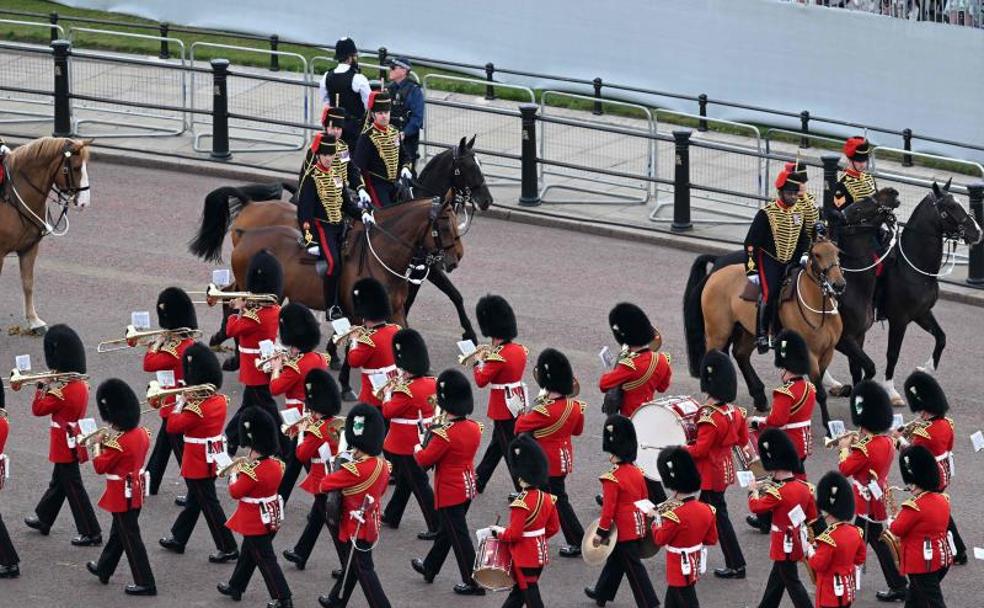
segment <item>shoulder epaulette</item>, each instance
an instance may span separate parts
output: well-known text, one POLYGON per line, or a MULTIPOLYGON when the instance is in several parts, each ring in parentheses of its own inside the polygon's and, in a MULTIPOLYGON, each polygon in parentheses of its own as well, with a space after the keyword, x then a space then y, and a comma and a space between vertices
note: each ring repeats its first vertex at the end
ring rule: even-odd
POLYGON ((706 407, 701 409, 701 414, 698 419, 697 424, 710 424, 716 427, 716 423, 713 418, 713 407, 709 411, 706 407))
POLYGON ((920 508, 917 502, 913 499, 908 499, 903 502, 901 506, 903 508, 909 508, 915 511, 919 512, 920 508))
POLYGON ((782 500, 782 496, 779 488, 773 485, 769 485, 765 490, 766 493, 774 497, 778 500, 782 500))
POLYGON ((550 414, 548 407, 554 401, 550 400, 547 400, 536 403, 538 404, 532 410, 544 416, 549 416, 550 414))
POLYGON ((241 318, 249 319, 259 324, 262 322, 258 314, 257 310, 252 309, 248 309, 240 313, 241 318))
POLYGON ((102 441, 102 446, 108 448, 123 452, 124 450, 118 441, 122 433, 112 433, 102 441))
POLYGON ((872 441, 873 436, 869 435, 863 438, 853 441, 849 446, 849 448, 856 449, 860 450, 867 458, 868 454, 868 444, 872 441))
POLYGON ((794 382, 790 381, 780 386, 775 388, 773 392, 785 395, 791 398, 795 398, 791 390, 793 383, 794 382))
POLYGON ((575 400, 576 404, 579 405, 581 412, 583 413, 585 412, 587 408, 587 404, 584 402, 579 400, 575 400))
POLYGON ((665 519, 672 521, 677 524, 680 524, 681 521, 679 516, 676 514, 674 510, 670 510, 660 515, 665 519))
POLYGON ((366 330, 358 333, 356 337, 356 342, 375 348, 375 344, 372 339, 372 335, 378 330, 372 329, 370 330, 366 330))
POLYGON ((714 505, 706 505, 710 508, 712 515, 716 515, 716 507, 712 506, 714 505))
POLYGON ((622 365, 634 371, 637 369, 634 360, 639 354, 631 351, 620 356, 616 364, 622 365))
POLYGON ((348 462, 342 464, 342 468, 348 471, 357 478, 361 476, 356 462, 348 462))
POLYGON ((201 401, 196 402, 188 402, 182 407, 182 411, 189 411, 197 415, 202 418, 205 416, 201 409, 201 401))
POLYGON ((256 463, 253 461, 249 461, 241 464, 237 469, 238 473, 244 474, 249 477, 254 481, 258 481, 258 476, 256 472, 256 463))
POLYGON ((810 491, 811 494, 815 496, 816 494, 816 486, 813 484, 807 481, 803 481, 807 486, 810 491))
POLYGON ((482 434, 484 433, 484 427, 485 429, 484 423, 480 422, 481 421, 476 421, 476 425, 477 424, 479 429, 479 433, 482 434))
POLYGON ((435 435, 442 438, 446 441, 451 442, 446 428, 442 426, 432 429, 434 434, 435 435))
POLYGON ((551 501, 555 505, 558 499, 556 495, 550 494, 549 494, 551 501))
POLYGON ((287 359, 284 363, 284 367, 291 369, 296 373, 300 374, 301 372, 299 364, 300 359, 304 356, 301 354, 296 357, 287 359))
POLYGON ((528 511, 531 508, 526 504, 525 500, 527 493, 526 491, 522 491, 517 497, 510 505, 510 508, 521 508, 528 511))
POLYGON ((603 481, 611 481, 615 483, 619 483, 618 479, 614 474, 617 469, 618 468, 614 467, 600 476, 599 479, 603 481))
POLYGON ((412 398, 413 396, 409 383, 400 381, 396 384, 392 391, 394 393, 404 393, 407 397, 412 398))
POLYGON ((320 421, 309 424, 305 429, 305 432, 310 434, 314 436, 319 439, 324 440, 324 434, 321 429, 322 425, 320 421))
POLYGON ((825 531, 816 538, 817 542, 821 542, 827 544, 835 549, 838 546, 832 536, 825 531))
POLYGON ((492 349, 484 358, 485 362, 491 361, 498 362, 505 362, 506 360, 500 353, 502 349, 502 344, 492 349))
POLYGON ((159 350, 167 353, 171 355, 177 359, 181 359, 177 349, 180 345, 182 341, 181 339, 172 339, 163 343, 159 350))
POLYGON ((922 437, 926 439, 932 439, 931 434, 929 430, 931 423, 927 422, 922 422, 924 423, 915 424, 912 430, 912 435, 922 437))
POLYGON ((741 407, 739 406, 735 409, 741 413, 742 417, 747 418, 748 416, 748 412, 747 408, 741 407))

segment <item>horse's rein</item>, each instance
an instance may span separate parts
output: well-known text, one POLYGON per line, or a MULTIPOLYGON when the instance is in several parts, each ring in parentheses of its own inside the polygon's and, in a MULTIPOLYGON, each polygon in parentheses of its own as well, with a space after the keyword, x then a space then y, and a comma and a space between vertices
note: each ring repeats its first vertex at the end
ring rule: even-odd
POLYGON ((22 216, 26 210, 28 219, 38 224, 42 237, 52 234, 57 236, 64 233, 56 233, 55 228, 66 218, 69 204, 76 203, 79 192, 88 191, 91 187, 75 187, 74 182, 74 176, 68 161, 75 153, 66 145, 63 153, 58 156, 59 162, 56 169, 47 168, 46 174, 50 176, 51 185, 49 191, 53 190, 57 197, 57 204, 62 208, 60 216, 53 225, 38 215, 25 201, 18 190, 14 181, 14 175, 18 176, 34 191, 41 196, 43 204, 47 201, 48 193, 37 186, 22 169, 17 168, 11 178, 11 188, 22 210, 20 209, 22 216), (55 175, 59 169, 65 175, 69 185, 64 191, 57 186, 55 175))
POLYGON ((796 288, 798 304, 802 318, 813 330, 823 326, 827 315, 834 315, 839 313, 835 298, 830 294, 829 282, 826 277, 827 273, 832 269, 840 266, 839 262, 833 262, 825 268, 818 268, 815 259, 811 258, 809 267, 798 274, 796 288), (802 294, 801 281, 803 274, 808 274, 812 282, 817 285, 820 290, 821 299, 820 310, 814 308, 805 302, 802 294), (821 316, 820 325, 816 326, 806 317, 803 308, 821 316), (831 302, 832 308, 828 310, 826 305, 828 298, 831 302))
POLYGON ((439 206, 431 203, 428 213, 428 223, 424 232, 430 232, 434 238, 437 249, 433 252, 425 250, 425 257, 422 263, 415 266, 412 261, 403 275, 389 267, 375 251, 370 235, 370 230, 374 226, 393 241, 408 250, 416 257, 417 251, 413 245, 407 243, 402 239, 375 223, 366 225, 364 229, 365 239, 369 250, 378 263, 389 273, 408 282, 419 285, 426 281, 430 272, 431 265, 443 259, 444 251, 440 237, 440 230, 435 230, 435 224, 451 201, 450 197, 446 197, 439 206), (412 271, 424 269, 424 274, 420 279, 411 278, 412 271))

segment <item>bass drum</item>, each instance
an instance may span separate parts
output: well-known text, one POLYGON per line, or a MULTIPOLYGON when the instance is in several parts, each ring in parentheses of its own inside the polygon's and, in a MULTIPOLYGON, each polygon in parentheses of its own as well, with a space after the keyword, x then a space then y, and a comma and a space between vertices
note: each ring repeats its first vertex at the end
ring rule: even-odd
POLYGON ((653 401, 643 405, 632 414, 631 420, 635 428, 639 447, 636 463, 644 472, 645 477, 653 481, 661 481, 657 469, 657 461, 660 451, 665 447, 672 445, 685 445, 696 438, 696 418, 700 404, 688 396, 672 396, 653 401))

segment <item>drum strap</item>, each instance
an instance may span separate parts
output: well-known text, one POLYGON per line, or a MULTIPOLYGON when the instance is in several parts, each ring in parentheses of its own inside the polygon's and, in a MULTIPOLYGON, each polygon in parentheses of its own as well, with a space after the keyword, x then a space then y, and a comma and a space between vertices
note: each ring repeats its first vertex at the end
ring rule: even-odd
POLYGON ((799 400, 790 408, 790 415, 797 413, 803 406, 806 402, 812 391, 808 388, 803 394, 799 400))
POLYGON ((540 438, 547 437, 557 432, 561 428, 562 428, 571 415, 576 404, 571 400, 567 400, 566 408, 560 417, 555 423, 541 429, 534 431, 534 437, 538 439, 540 438))
POLYGON ((649 365, 644 374, 636 380, 623 384, 622 386, 624 390, 634 390, 646 384, 653 375, 654 374, 659 361, 660 353, 654 353, 650 360, 649 365))
POLYGON ((524 528, 533 525, 536 521, 543 504, 545 493, 542 491, 538 491, 537 500, 534 507, 526 518, 524 524, 524 528))
POLYGON ((359 484, 345 488, 342 491, 343 495, 348 496, 359 494, 364 492, 370 488, 377 480, 381 474, 384 463, 383 459, 377 458, 376 466, 367 480, 359 484))

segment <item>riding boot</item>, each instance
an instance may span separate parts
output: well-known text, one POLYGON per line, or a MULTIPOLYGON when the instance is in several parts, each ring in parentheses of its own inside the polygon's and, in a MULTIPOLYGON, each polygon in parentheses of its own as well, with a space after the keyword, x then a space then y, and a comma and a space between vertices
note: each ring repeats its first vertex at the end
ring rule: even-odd
POLYGON ((330 323, 340 317, 341 313, 338 304, 338 280, 337 273, 330 275, 322 274, 323 295, 325 306, 325 316, 326 322, 330 323))
POLYGON ((770 322, 770 307, 761 295, 757 303, 756 328, 756 344, 758 352, 761 354, 767 353, 770 347, 769 330, 770 322))
POLYGON ((876 276, 873 298, 874 303, 875 319, 878 322, 887 320, 887 314, 885 308, 885 288, 883 276, 876 276))

